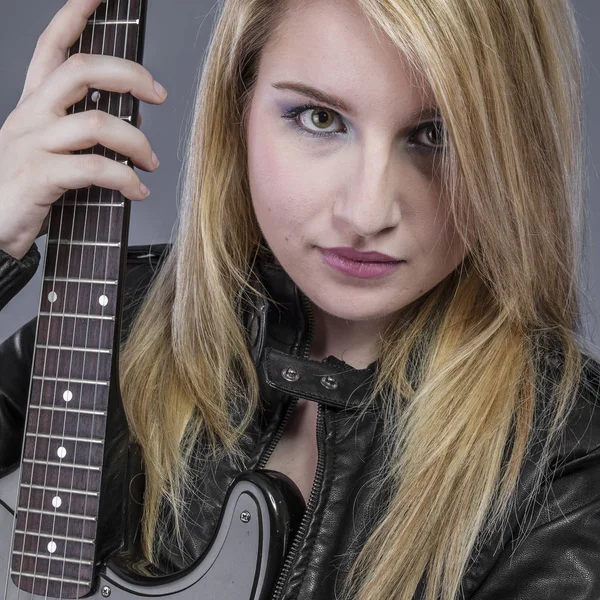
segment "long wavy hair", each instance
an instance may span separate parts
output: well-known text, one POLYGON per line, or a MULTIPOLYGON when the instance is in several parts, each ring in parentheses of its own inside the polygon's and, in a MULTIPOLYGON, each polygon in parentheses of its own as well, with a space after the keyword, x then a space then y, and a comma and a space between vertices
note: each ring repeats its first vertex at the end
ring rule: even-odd
MULTIPOLYGON (((561 0, 355 0, 377 34, 387 36, 433 91, 444 121, 447 144, 441 160, 445 195, 457 232, 469 247, 464 262, 438 285, 402 311, 381 335, 373 397, 384 408, 387 461, 378 477, 394 491, 348 574, 344 594, 360 600, 411 599, 423 575, 427 574, 426 600, 456 598, 469 560, 479 541, 506 524, 530 444, 544 441, 530 498, 534 499, 551 475, 548 457, 576 397, 583 366, 580 307, 585 145, 583 137, 581 43, 571 4, 561 0), (560 358, 559 376, 549 384, 547 366, 551 356, 560 358)), ((245 129, 262 49, 277 36, 288 11, 302 9, 294 0, 221 0, 203 65, 186 151, 177 237, 135 319, 120 359, 122 397, 132 434, 141 447, 146 475, 142 547, 148 560, 154 560, 167 525, 177 533, 183 525, 181 498, 190 480, 190 454, 197 436, 207 437, 215 459, 224 451, 236 455, 238 441, 260 405, 257 373, 248 349, 239 306, 242 291, 249 287, 258 250, 264 242, 252 208, 248 179, 245 129), (172 507, 176 523, 161 522, 162 502, 172 507)))

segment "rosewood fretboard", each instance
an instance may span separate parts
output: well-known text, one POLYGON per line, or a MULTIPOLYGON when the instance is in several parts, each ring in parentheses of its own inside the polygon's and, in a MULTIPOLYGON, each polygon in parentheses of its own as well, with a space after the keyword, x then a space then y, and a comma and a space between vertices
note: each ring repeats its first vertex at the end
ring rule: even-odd
MULTIPOLYGON (((20 589, 53 598, 79 598, 90 592, 94 576, 96 537, 109 392, 113 362, 117 360, 123 271, 126 254, 130 202, 119 192, 94 186, 68 192, 52 207, 43 273, 43 280, 28 408, 12 556, 11 578, 20 589)), ((106 0, 89 20, 84 33, 68 52, 109 55, 142 62, 146 0, 106 0)), ((91 89, 84 99, 71 108, 70 113, 99 109, 136 125, 139 102, 132 95, 91 89)), ((81 152, 96 153, 132 166, 130 160, 100 145, 81 152)))

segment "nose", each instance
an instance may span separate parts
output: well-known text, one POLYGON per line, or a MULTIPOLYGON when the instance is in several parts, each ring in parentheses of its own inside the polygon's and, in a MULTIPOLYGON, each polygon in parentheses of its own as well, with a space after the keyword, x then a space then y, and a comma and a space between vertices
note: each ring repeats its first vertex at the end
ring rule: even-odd
POLYGON ((397 225, 401 218, 401 211, 399 195, 393 181, 397 180, 397 174, 392 171, 398 165, 392 161, 392 150, 386 149, 384 144, 380 141, 378 145, 374 144, 366 151, 361 152, 360 156, 357 160, 359 166, 354 172, 354 176, 349 178, 344 185, 344 193, 334 202, 334 216, 349 227, 360 236, 367 237, 376 235, 380 231, 388 229, 397 225))

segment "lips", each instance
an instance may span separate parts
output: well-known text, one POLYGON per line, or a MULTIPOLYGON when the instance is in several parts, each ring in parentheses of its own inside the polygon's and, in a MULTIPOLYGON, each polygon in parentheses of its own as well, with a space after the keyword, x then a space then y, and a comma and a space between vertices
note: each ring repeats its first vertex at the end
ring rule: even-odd
POLYGON ((366 262, 400 262, 401 259, 398 259, 391 256, 374 251, 365 252, 361 252, 349 247, 333 247, 331 248, 323 248, 322 251, 328 254, 332 254, 355 261, 366 262))

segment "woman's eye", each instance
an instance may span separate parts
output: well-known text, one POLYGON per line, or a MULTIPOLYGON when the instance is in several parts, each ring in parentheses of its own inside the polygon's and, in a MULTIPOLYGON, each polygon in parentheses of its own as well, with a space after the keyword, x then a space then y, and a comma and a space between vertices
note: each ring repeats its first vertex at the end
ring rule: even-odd
MULTIPOLYGON (((345 125, 343 131, 327 131, 338 118, 343 125, 343 118, 335 111, 324 106, 303 105, 292 108, 281 116, 285 119, 291 120, 294 127, 302 134, 311 137, 326 137, 335 136, 347 131, 345 125)), ((443 123, 438 120, 421 124, 410 134, 409 139, 413 140, 420 137, 420 141, 410 143, 415 147, 420 151, 433 153, 442 150, 444 146, 444 138, 443 123)))
POLYGON ((325 107, 310 105, 303 105, 291 109, 281 116, 282 118, 292 120, 293 126, 303 134, 313 137, 327 137, 345 132, 345 125, 343 131, 326 131, 338 117, 341 122, 341 117, 337 112, 325 107))
POLYGON ((442 122, 438 121, 423 123, 411 134, 410 139, 418 138, 420 137, 425 143, 419 141, 413 144, 414 145, 419 147, 425 151, 434 152, 440 151, 444 148, 445 142, 443 126, 442 122))

